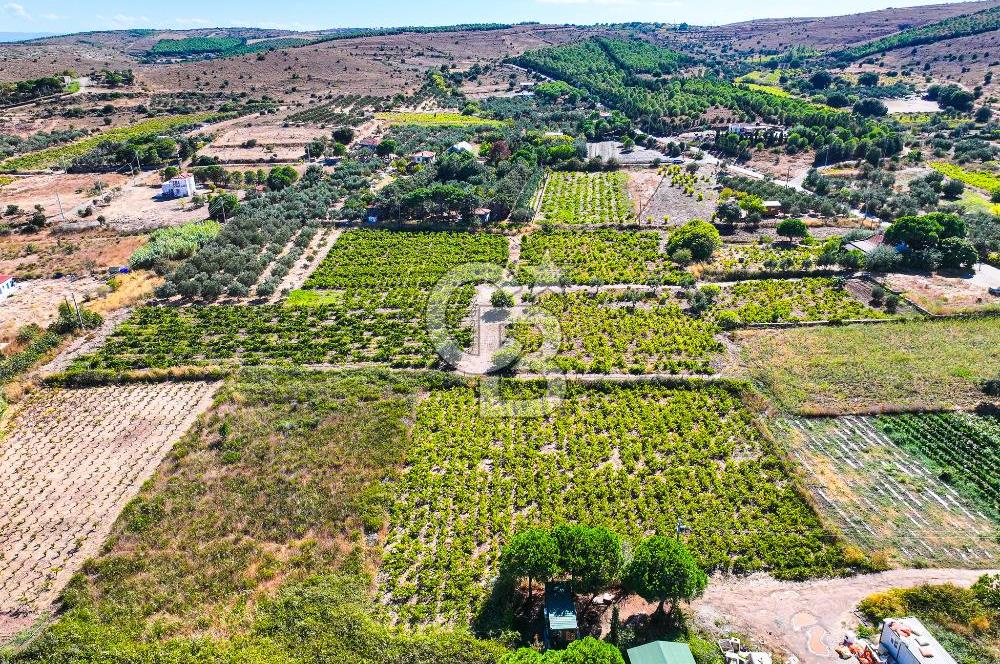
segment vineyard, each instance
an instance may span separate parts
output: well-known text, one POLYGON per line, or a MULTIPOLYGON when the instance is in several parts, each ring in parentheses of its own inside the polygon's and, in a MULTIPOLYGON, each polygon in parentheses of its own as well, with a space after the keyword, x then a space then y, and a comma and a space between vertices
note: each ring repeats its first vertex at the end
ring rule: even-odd
POLYGON ((805 278, 798 280, 780 280, 774 279, 741 282, 726 286, 716 304, 717 311, 734 311, 741 324, 811 321, 836 319, 845 320, 886 318, 887 315, 861 302, 845 287, 838 286, 834 280, 827 278, 805 278))
POLYGON ((919 458, 940 478, 995 519, 1000 519, 1000 422, 997 418, 957 413, 935 413, 937 414, 903 415, 877 418, 876 426, 896 445, 919 458))
POLYGON ((508 242, 504 236, 481 233, 437 232, 397 232, 378 230, 354 230, 342 234, 327 256, 306 281, 305 288, 365 288, 388 289, 402 286, 426 288, 432 286, 453 267, 468 263, 489 263, 503 267, 507 263, 508 242))
POLYGON ((908 47, 993 31, 1000 29, 1000 8, 993 7, 982 11, 950 18, 924 26, 906 29, 855 47, 843 50, 834 55, 845 60, 855 60, 894 49, 908 47))
POLYGON ((602 229, 576 232, 568 231, 535 232, 524 237, 521 247, 519 277, 521 284, 531 284, 539 280, 539 273, 546 274, 545 266, 551 264, 561 272, 561 278, 568 283, 588 285, 621 284, 671 284, 684 282, 690 277, 676 267, 660 249, 660 235, 651 231, 621 231, 602 229))
MULTIPOLYGON (((686 542, 704 567, 740 572, 767 569, 780 576, 804 576, 833 573, 844 567, 840 549, 796 492, 776 453, 756 429, 753 416, 742 404, 740 395, 721 385, 680 390, 657 384, 626 385, 609 383, 589 386, 573 384, 559 410, 544 420, 482 417, 475 392, 471 387, 435 391, 418 404, 407 467, 400 481, 391 490, 390 529, 380 572, 380 585, 399 621, 415 623, 448 622, 467 623, 483 605, 496 570, 499 549, 514 530, 530 524, 583 523, 607 526, 632 540, 651 532, 673 536, 678 517, 691 529, 686 542)), ((512 395, 537 395, 537 384, 513 383, 507 386, 512 395)))
POLYGON ((479 125, 486 126, 501 126, 503 122, 454 112, 387 112, 376 114, 376 118, 392 125, 414 125, 475 126, 479 125))
POLYGON ((791 419, 780 427, 795 456, 807 474, 809 486, 822 511, 849 539, 872 553, 910 565, 930 562, 935 564, 979 567, 992 565, 1000 551, 995 535, 996 525, 971 502, 939 477, 939 469, 928 465, 898 446, 885 430, 904 431, 916 416, 905 416, 906 425, 895 418, 858 417, 791 419))
POLYGON ((934 162, 930 164, 932 168, 949 178, 961 181, 973 187, 990 192, 1000 190, 1000 177, 995 173, 980 171, 969 171, 960 166, 944 162, 934 162))
POLYGON ((619 225, 635 222, 635 214, 627 193, 627 174, 620 172, 589 173, 557 171, 548 176, 542 196, 540 210, 543 221, 568 225, 619 225))
POLYGON ((421 291, 401 288, 378 294, 366 289, 338 291, 320 305, 307 307, 220 305, 181 308, 139 307, 109 338, 101 350, 75 360, 71 370, 121 370, 238 363, 252 365, 279 362, 299 364, 342 363, 380 363, 406 367, 432 366, 436 357, 428 341, 422 319, 422 304, 427 298, 421 291))
POLYGON ((711 262, 700 266, 694 273, 702 278, 719 280, 731 278, 745 278, 762 274, 809 271, 815 268, 817 260, 822 252, 822 247, 818 245, 808 246, 804 245, 762 244, 740 245, 726 244, 711 262))
MULTIPOLYGON (((684 373, 709 374, 715 372, 709 361, 724 349, 714 336, 716 329, 713 324, 687 316, 669 293, 662 295, 651 302, 639 300, 636 293, 621 291, 593 294, 581 292, 562 294, 548 293, 542 296, 537 304, 541 309, 554 315, 559 321, 562 339, 558 355, 550 359, 550 366, 571 373, 633 373, 684 373)), ((511 335, 530 349, 538 345, 532 329, 515 323, 511 335)), ((523 364, 521 370, 535 373, 545 368, 531 363, 523 364)))
POLYGON ((65 145, 55 146, 39 151, 12 158, 0 163, 0 170, 13 172, 38 170, 57 165, 66 165, 75 158, 88 153, 102 143, 111 141, 119 142, 142 137, 153 136, 177 130, 183 127, 210 121, 219 114, 206 112, 193 114, 153 118, 139 122, 128 127, 117 128, 65 145))

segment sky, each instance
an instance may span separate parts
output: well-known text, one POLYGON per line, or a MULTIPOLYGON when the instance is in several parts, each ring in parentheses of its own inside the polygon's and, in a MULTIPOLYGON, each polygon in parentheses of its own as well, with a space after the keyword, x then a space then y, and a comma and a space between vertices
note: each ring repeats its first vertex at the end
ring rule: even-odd
MULTIPOLYGON (((134 28, 159 28, 258 27, 303 30, 342 27, 378 27, 408 25, 448 25, 457 23, 530 21, 587 24, 603 22, 654 21, 669 23, 722 24, 754 18, 846 14, 891 7, 889 0, 841 0, 835 3, 824 0, 763 0, 756 2, 741 0, 552 0, 336 0, 325 2, 290 0, 172 0, 164 2, 105 0, 0 0, 0 32, 67 33, 91 30, 134 28)), ((904 0, 895 6, 938 4, 944 0, 904 0)))

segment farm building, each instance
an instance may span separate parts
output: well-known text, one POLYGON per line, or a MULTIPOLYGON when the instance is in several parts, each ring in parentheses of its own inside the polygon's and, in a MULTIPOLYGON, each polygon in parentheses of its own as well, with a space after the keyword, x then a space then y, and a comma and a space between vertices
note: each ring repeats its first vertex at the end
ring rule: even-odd
POLYGON ((544 639, 546 647, 553 647, 553 644, 565 644, 580 638, 574 599, 569 587, 561 583, 547 582, 545 586, 545 608, 544 639))
POLYGON ((448 148, 448 152, 452 153, 465 152, 476 154, 476 148, 470 143, 466 141, 462 141, 448 148))
POLYGON ((491 209, 487 208, 476 208, 474 211, 474 215, 480 223, 487 223, 490 221, 491 209))
POLYGON ((357 142, 354 146, 358 151, 369 152, 374 153, 380 142, 377 138, 367 138, 357 142))
POLYGON ((193 196, 197 192, 196 185, 193 175, 186 173, 182 173, 163 183, 162 188, 162 194, 164 197, 177 198, 193 196))
POLYGON ((877 247, 884 244, 884 233, 877 233, 870 238, 863 240, 856 240, 847 244, 847 248, 859 250, 866 254, 870 253, 877 247))
POLYGON ((628 649, 627 654, 631 664, 696 664, 689 646, 683 643, 664 641, 655 641, 643 645, 628 649))
POLYGON ((764 210, 764 215, 771 217, 776 216, 781 213, 782 205, 780 201, 776 200, 767 200, 762 202, 764 210))
POLYGON ((411 163, 416 164, 428 164, 433 163, 436 157, 436 153, 429 150, 425 150, 423 151, 416 152, 407 156, 407 160, 411 163))
POLYGON ((0 300, 6 298, 15 289, 16 285, 14 277, 10 275, 0 275, 0 300))
POLYGON ((879 643, 880 649, 887 657, 887 664, 957 664, 956 661, 930 633, 916 617, 906 617, 904 618, 888 618, 883 624, 879 643))

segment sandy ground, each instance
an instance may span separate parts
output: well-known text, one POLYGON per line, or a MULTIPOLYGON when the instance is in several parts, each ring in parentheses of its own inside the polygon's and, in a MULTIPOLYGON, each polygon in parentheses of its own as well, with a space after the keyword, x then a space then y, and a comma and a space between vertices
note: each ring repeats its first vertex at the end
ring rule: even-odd
POLYGON ((667 158, 660 152, 643 147, 637 146, 627 152, 623 151, 620 143, 615 141, 607 141, 596 143, 587 143, 587 155, 589 159, 598 156, 605 160, 615 158, 620 164, 646 164, 658 159, 663 161, 667 158))
POLYGON ((699 180, 695 188, 697 192, 694 196, 687 196, 682 189, 671 185, 670 176, 665 178, 654 169, 630 170, 628 186, 630 196, 637 206, 636 211, 643 225, 681 225, 694 218, 710 220, 717 203, 718 193, 712 189, 716 170, 714 166, 701 165, 697 173, 700 178, 708 175, 710 182, 699 180), (703 201, 697 201, 697 193, 702 193, 703 201), (665 223, 664 216, 670 218, 665 223))
POLYGON ((146 241, 142 235, 119 235, 100 230, 77 233, 53 233, 50 229, 39 233, 10 235, 0 240, 0 274, 11 274, 21 279, 51 278, 58 273, 66 275, 83 275, 98 272, 105 272, 106 268, 126 265, 132 252, 146 241))
MULTIPOLYGON (((2 193, 3 208, 11 204, 17 205, 23 210, 31 212, 36 204, 42 205, 48 219, 52 222, 61 221, 60 202, 67 220, 78 220, 77 209, 92 203, 97 196, 90 193, 98 181, 105 183, 104 190, 125 185, 130 180, 126 176, 114 173, 100 174, 77 174, 59 173, 27 176, 15 178, 14 182, 4 186, 2 193)), ((94 215, 103 213, 99 211, 94 215)))
POLYGON ((907 113, 933 113, 940 112, 941 109, 937 102, 924 99, 917 97, 909 97, 900 99, 884 99, 883 102, 888 109, 890 114, 907 113))
MULTIPOLYGON (((901 569, 878 574, 838 579, 822 579, 798 583, 778 581, 765 574, 755 574, 748 577, 712 578, 703 597, 695 601, 692 607, 700 623, 708 630, 723 635, 733 632, 747 633, 777 654, 795 654, 803 664, 821 664, 840 660, 832 650, 843 638, 845 630, 854 629, 860 623, 852 613, 862 599, 873 593, 896 587, 910 587, 926 583, 952 583, 968 587, 983 574, 984 570, 938 569, 901 569)), ((647 611, 655 609, 638 598, 632 598, 636 601, 625 603, 632 611, 621 610, 623 618, 644 605, 647 611)))
POLYGON ((58 305, 66 298, 72 299, 74 294, 79 304, 108 290, 105 282, 88 276, 77 279, 66 278, 58 279, 38 279, 19 283, 15 290, 6 298, 0 301, 0 336, 11 334, 21 327, 33 322, 44 328, 56 320, 58 305))
POLYGON ((4 564, 0 566, 0 642, 28 627, 51 609, 58 593, 86 559, 96 554, 121 510, 153 472, 166 453, 210 404, 218 383, 192 382, 99 387, 76 390, 43 389, 17 406, 0 447, 0 474, 5 480, 5 499, 0 505, 0 551, 4 564))
POLYGON ((939 314, 956 313, 960 312, 1000 306, 1000 298, 989 294, 988 289, 990 285, 1000 286, 1000 271, 988 266, 980 266, 980 271, 975 274, 962 277, 954 277, 937 274, 932 275, 910 274, 892 274, 885 277, 884 282, 891 289, 903 292, 904 296, 932 313, 939 314))
POLYGON ((195 208, 190 203, 190 199, 170 199, 161 197, 161 176, 156 172, 148 172, 139 177, 134 186, 129 183, 119 192, 114 193, 111 203, 99 209, 97 213, 105 217, 109 226, 122 232, 133 233, 205 219, 207 215, 207 207, 195 208))

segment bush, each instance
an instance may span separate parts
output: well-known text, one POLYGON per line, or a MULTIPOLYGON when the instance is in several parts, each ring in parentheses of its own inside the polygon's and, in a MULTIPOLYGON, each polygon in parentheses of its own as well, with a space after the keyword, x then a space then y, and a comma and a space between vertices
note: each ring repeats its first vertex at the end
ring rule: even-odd
POLYGON ((506 309, 515 306, 514 298, 512 294, 502 289, 498 289, 491 294, 491 305, 496 308, 506 309))
POLYGON ((978 253, 972 243, 963 238, 954 237, 950 237, 941 241, 939 247, 941 254, 940 268, 954 270, 968 270, 972 268, 978 260, 978 253))
POLYGON ((735 311, 725 310, 716 315, 715 320, 719 327, 723 330, 732 330, 742 325, 742 322, 738 315, 735 311))
POLYGON ((783 219, 778 225, 776 231, 778 235, 789 238, 789 240, 796 238, 804 238, 808 236, 808 230, 804 222, 800 219, 783 219))
POLYGON ((699 219, 693 219, 669 235, 667 243, 667 250, 672 255, 677 251, 683 249, 690 251, 693 260, 700 261, 705 261, 710 259, 712 255, 722 244, 719 232, 712 224, 699 219))
POLYGON ((864 267, 867 271, 878 273, 889 273, 897 270, 900 264, 901 260, 900 254, 893 247, 885 245, 880 245, 866 256, 863 263, 864 267))

